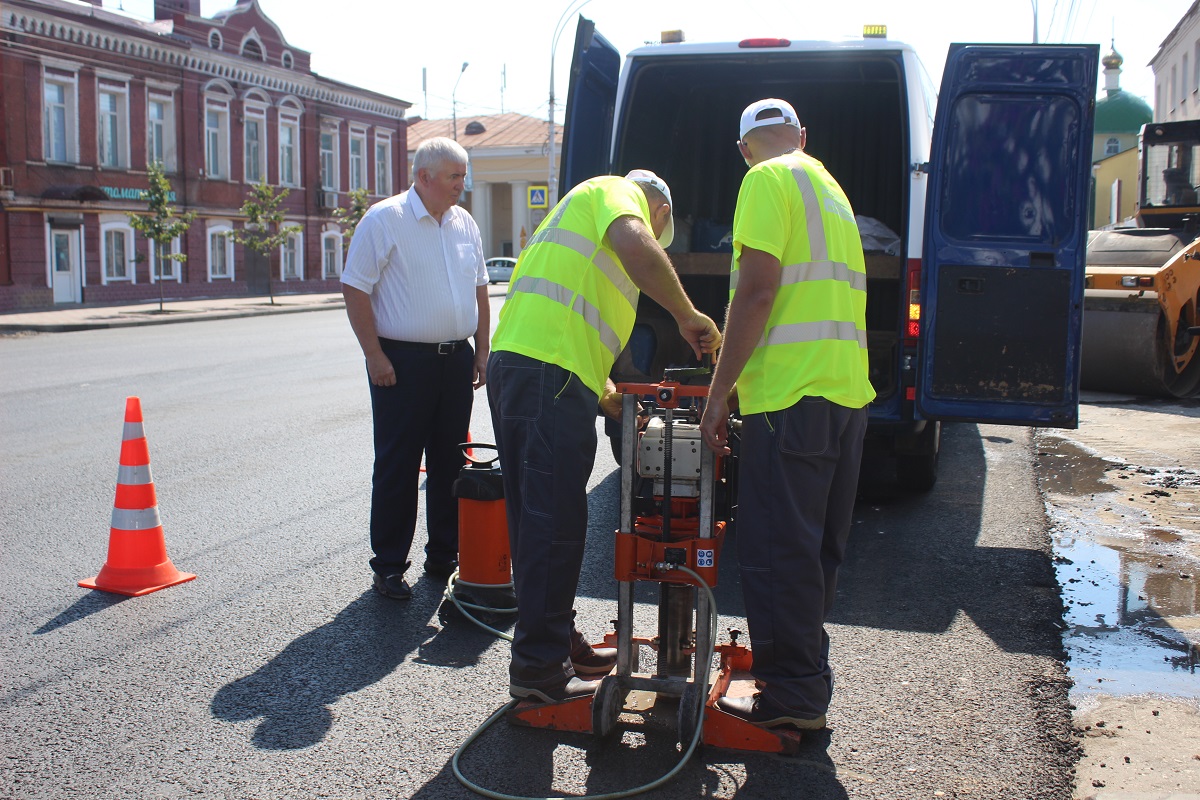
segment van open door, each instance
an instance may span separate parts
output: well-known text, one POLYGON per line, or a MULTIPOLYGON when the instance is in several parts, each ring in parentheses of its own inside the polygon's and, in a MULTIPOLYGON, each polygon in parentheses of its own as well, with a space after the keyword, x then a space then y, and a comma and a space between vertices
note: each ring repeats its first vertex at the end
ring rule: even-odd
POLYGON ((577 28, 563 132, 562 157, 559 172, 558 198, 562 196, 577 184, 590 178, 608 173, 614 113, 620 66, 620 55, 615 47, 596 31, 592 22, 580 16, 577 28))
POLYGON ((925 418, 1074 428, 1078 421, 1078 385, 1094 102, 1097 86, 1099 45, 950 45, 935 117, 925 223, 925 247, 921 280, 921 345, 916 398, 918 412, 925 418))

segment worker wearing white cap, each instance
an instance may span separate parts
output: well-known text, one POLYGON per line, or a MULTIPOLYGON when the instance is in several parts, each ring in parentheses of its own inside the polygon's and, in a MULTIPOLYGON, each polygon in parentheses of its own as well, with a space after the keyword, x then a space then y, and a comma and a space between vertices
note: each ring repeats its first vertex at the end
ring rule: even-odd
POLYGON ((697 356, 718 349, 721 336, 714 321, 697 311, 683 290, 663 248, 670 244, 674 230, 670 189, 662 179, 648 170, 635 170, 624 177, 602 176, 580 183, 555 206, 520 255, 496 329, 488 366, 488 393, 504 485, 517 606, 510 665, 510 695, 549 704, 594 692, 599 679, 616 665, 615 648, 592 649, 575 626, 573 608, 583 556, 588 517, 586 488, 593 466, 597 442, 595 418, 613 363, 631 335, 640 290, 670 313, 697 356))
POLYGON ((733 226, 734 254, 724 344, 700 427, 705 443, 717 453, 728 452, 729 397, 735 386, 742 421, 738 507, 738 554, 753 660, 752 673, 761 690, 751 697, 721 698, 718 708, 760 726, 816 730, 824 727, 833 684, 824 621, 831 608, 851 522, 869 402, 876 396, 869 381, 865 319, 866 279, 863 250, 850 202, 831 174, 804 150, 807 135, 790 103, 769 98, 750 105, 742 115, 738 147, 750 169, 741 183, 733 226))

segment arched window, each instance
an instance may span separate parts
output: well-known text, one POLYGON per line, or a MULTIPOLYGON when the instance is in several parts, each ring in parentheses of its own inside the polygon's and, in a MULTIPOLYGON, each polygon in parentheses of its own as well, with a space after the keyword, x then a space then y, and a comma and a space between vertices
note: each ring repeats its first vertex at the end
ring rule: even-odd
POLYGON ((323 278, 328 279, 336 279, 341 275, 343 264, 343 233, 335 231, 328 231, 322 234, 322 248, 323 278))
POLYGON ((209 48, 220 50, 223 46, 223 38, 219 31, 215 30, 211 30, 208 39, 209 48))
POLYGON ((256 39, 247 39, 242 46, 241 55, 247 58, 261 61, 265 60, 264 53, 261 45, 256 39))
POLYGON ((288 69, 292 69, 294 65, 294 59, 292 55, 289 51, 283 51, 281 58, 281 63, 284 68, 288 69))

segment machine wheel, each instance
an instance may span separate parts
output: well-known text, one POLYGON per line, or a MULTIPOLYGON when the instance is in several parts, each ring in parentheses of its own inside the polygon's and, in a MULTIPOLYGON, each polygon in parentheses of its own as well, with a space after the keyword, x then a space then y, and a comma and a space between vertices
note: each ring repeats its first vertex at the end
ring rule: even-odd
POLYGON ((690 682, 680 697, 678 709, 678 740, 685 749, 690 744, 702 719, 703 710, 701 704, 700 685, 690 682))
POLYGON ((603 678, 594 696, 592 706, 592 730, 594 737, 605 738, 611 735, 616 729, 622 705, 623 695, 618 676, 611 675, 603 678))
POLYGON ((940 451, 941 421, 929 423, 919 437, 920 443, 924 452, 912 455, 899 455, 896 459, 896 475, 897 483, 901 488, 909 491, 922 492, 930 491, 936 483, 940 451))

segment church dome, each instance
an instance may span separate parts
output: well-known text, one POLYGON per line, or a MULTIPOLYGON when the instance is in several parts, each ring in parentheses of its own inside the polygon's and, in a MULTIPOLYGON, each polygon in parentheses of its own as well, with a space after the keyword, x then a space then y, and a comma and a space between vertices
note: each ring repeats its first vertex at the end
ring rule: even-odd
POLYGON ((1108 95, 1096 102, 1094 129, 1095 133, 1137 133, 1143 125, 1151 122, 1153 118, 1152 108, 1144 100, 1121 89, 1109 90, 1108 95))

